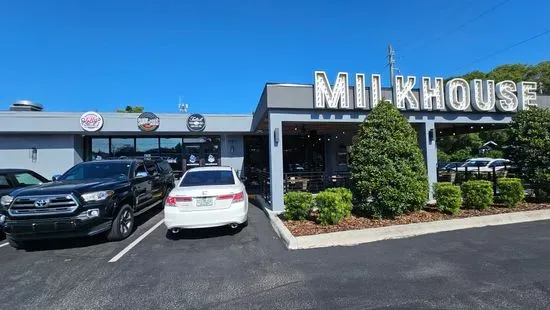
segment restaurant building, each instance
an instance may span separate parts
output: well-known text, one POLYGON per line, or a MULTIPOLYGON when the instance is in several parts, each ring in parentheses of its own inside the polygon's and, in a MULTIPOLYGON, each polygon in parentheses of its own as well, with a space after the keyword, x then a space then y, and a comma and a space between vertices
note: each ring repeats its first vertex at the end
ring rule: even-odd
POLYGON ((0 112, 0 168, 24 168, 31 169, 49 178, 53 175, 62 173, 75 164, 85 161, 137 156, 166 158, 178 175, 192 167, 220 165, 231 166, 244 176, 250 192, 256 192, 264 195, 276 211, 283 210, 283 196, 286 191, 299 190, 315 192, 329 186, 346 186, 349 182, 348 157, 353 137, 369 112, 381 100, 391 100, 416 130, 427 168, 430 183, 437 182, 437 155, 436 136, 440 136, 501 128, 511 121, 513 115, 519 110, 535 106, 550 108, 550 96, 538 94, 536 82, 499 82, 475 80, 469 83, 461 79, 453 79, 444 83, 443 79, 423 77, 417 87, 415 77, 395 76, 394 88, 381 88, 380 75, 373 74, 368 84, 364 74, 355 74, 355 86, 350 86, 348 73, 339 73, 332 85, 324 72, 314 72, 314 85, 266 83, 254 114, 155 114, 153 110, 144 113, 64 112, 47 112, 36 106, 25 102, 13 106, 9 111, 0 112))

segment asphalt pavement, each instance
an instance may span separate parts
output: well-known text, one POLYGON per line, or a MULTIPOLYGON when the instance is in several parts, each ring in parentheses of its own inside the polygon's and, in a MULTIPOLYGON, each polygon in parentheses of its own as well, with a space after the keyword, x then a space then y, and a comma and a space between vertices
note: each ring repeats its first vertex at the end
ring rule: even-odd
POLYGON ((275 234, 261 210, 251 206, 248 226, 239 231, 226 228, 183 231, 175 236, 168 234, 164 226, 155 227, 162 219, 162 212, 158 209, 143 215, 134 235, 121 242, 107 243, 102 239, 44 242, 29 251, 13 249, 0 240, 0 309, 307 309, 364 309, 395 308, 498 309, 509 308, 550 309, 550 221, 492 227, 442 233, 406 239, 377 242, 358 246, 292 251, 287 250, 275 234), (115 262, 110 260, 133 243, 137 243, 115 262))

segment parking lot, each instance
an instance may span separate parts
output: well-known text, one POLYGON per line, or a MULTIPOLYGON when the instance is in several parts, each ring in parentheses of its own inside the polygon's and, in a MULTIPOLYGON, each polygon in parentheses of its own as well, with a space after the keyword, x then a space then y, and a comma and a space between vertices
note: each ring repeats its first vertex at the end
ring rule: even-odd
POLYGON ((263 212, 252 206, 249 212, 249 225, 237 233, 227 229, 205 229, 181 232, 177 238, 167 238, 160 209, 153 210, 140 219, 140 225, 131 237, 121 242, 107 243, 101 239, 45 242, 30 250, 15 250, 0 240, 0 299, 3 309, 303 309, 357 309, 391 307, 412 308, 441 307, 464 308, 545 308, 549 307, 550 275, 543 270, 550 270, 549 221, 443 233, 408 239, 379 242, 360 246, 296 251, 287 251, 271 228, 263 212))

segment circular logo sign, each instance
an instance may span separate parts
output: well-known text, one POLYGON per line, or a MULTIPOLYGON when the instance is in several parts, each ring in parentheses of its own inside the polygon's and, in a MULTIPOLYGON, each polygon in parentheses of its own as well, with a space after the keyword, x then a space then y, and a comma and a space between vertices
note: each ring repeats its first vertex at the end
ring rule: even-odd
POLYGON ((198 114, 193 114, 188 117, 187 122, 187 128, 191 131, 196 132, 203 131, 205 128, 206 124, 205 119, 202 115, 198 114))
POLYGON ((89 132, 93 132, 97 131, 101 129, 103 125, 103 119, 101 115, 95 112, 85 112, 80 118, 80 125, 82 129, 89 132))
POLYGON ((216 159, 215 158, 212 154, 210 154, 207 159, 208 162, 211 163, 215 162, 216 159))
POLYGON ((148 112, 143 112, 145 113, 140 114, 137 120, 138 128, 143 131, 153 131, 157 129, 158 128, 160 124, 160 120, 154 113, 148 112))

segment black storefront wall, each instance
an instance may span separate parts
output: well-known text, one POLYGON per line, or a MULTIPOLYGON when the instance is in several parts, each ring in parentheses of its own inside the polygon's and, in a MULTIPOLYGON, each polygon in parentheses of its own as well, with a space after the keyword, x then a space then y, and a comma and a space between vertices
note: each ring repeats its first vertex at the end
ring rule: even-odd
POLYGON ((219 135, 192 135, 186 136, 133 137, 125 136, 95 137, 87 137, 86 142, 86 147, 87 153, 84 160, 99 160, 109 158, 132 157, 144 156, 161 157, 167 159, 171 166, 176 171, 182 172, 190 168, 198 166, 220 165, 221 161, 221 140, 219 135))

